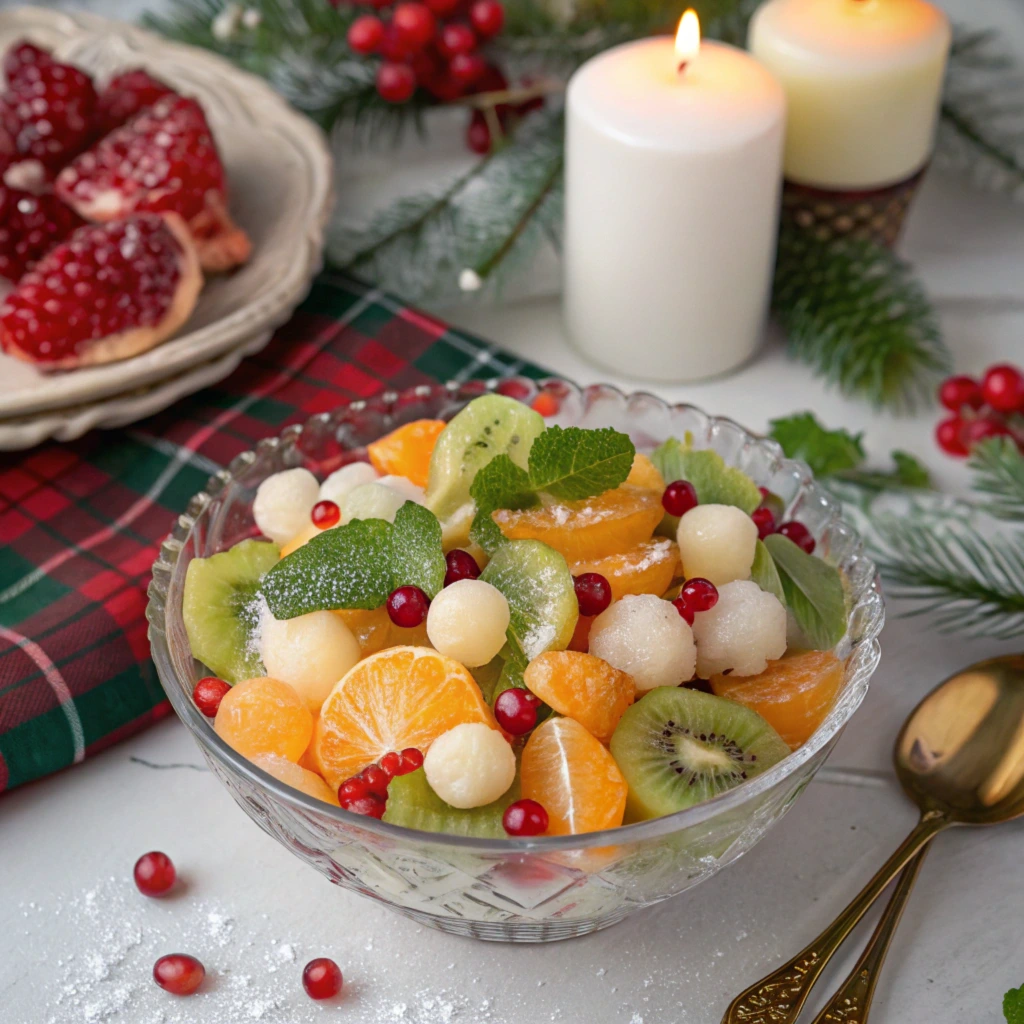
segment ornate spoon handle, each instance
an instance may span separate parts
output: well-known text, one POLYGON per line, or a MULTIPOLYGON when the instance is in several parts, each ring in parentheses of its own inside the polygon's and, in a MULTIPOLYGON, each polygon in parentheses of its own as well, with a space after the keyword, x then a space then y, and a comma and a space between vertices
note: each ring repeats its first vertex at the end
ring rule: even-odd
POLYGON ((811 989, 835 952, 874 902, 914 855, 936 835, 952 823, 939 811, 928 811, 873 878, 826 930, 787 963, 743 992, 731 1003, 722 1020, 722 1024, 795 1024, 811 989))

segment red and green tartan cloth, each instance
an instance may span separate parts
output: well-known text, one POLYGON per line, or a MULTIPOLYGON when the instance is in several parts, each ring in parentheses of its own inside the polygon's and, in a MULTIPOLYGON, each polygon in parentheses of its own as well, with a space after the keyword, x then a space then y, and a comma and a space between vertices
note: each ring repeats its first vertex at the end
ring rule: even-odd
POLYGON ((214 472, 260 440, 343 401, 432 382, 526 375, 540 379, 546 373, 345 276, 324 275, 316 282, 306 302, 260 354, 246 359, 229 378, 142 422, 114 431, 95 431, 71 444, 50 443, 26 452, 0 455, 0 793, 73 764, 142 729, 170 712, 149 653, 145 612, 150 569, 174 518, 214 472))

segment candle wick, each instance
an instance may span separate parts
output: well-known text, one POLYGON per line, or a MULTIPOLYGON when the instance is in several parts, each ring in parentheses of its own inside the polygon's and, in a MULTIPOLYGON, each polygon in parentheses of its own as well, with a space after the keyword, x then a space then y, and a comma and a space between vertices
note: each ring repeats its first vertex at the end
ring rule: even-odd
POLYGON ((682 74, 689 65, 689 60, 682 60, 678 65, 677 70, 677 74, 682 74))

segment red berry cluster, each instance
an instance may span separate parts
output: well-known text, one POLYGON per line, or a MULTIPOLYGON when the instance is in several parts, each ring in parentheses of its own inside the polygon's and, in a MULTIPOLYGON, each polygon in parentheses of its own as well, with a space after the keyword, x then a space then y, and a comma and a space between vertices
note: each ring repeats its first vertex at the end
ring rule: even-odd
POLYGON ((380 819, 386 808, 389 783, 394 777, 411 773, 423 765, 423 753, 417 749, 410 747, 398 752, 390 752, 382 756, 380 761, 365 768, 355 776, 342 783, 338 792, 340 807, 352 812, 380 819))
POLYGON ((762 504, 750 515, 758 529, 759 538, 763 540, 770 534, 777 533, 786 537, 807 553, 812 554, 817 544, 814 538, 806 526, 794 520, 776 524, 784 512, 784 506, 780 498, 761 486, 762 504))
POLYGON ((940 403, 953 414, 938 423, 935 434, 938 445, 947 454, 957 457, 966 457, 974 445, 991 437, 1010 436, 1024 452, 1024 373, 1017 367, 1007 363, 989 367, 980 381, 965 375, 952 376, 941 384, 938 394, 940 403))

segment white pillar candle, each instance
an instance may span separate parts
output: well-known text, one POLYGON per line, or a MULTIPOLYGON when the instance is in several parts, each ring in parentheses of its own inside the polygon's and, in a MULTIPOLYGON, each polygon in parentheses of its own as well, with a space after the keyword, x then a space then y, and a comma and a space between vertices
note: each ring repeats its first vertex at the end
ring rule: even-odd
POLYGON ((689 41, 680 37, 680 53, 669 36, 643 40, 608 50, 581 67, 569 82, 567 102, 564 314, 568 333, 581 352, 618 373, 660 381, 692 380, 723 373, 748 359, 758 346, 766 316, 775 254, 785 100, 779 84, 746 53, 721 43, 699 42, 699 34, 689 41))
POLYGON ((951 31, 945 14, 924 0, 769 0, 753 15, 749 39, 751 52, 776 75, 786 92, 788 105, 785 157, 785 177, 795 183, 830 189, 863 189, 887 186, 907 179, 925 166, 932 148, 951 31))

